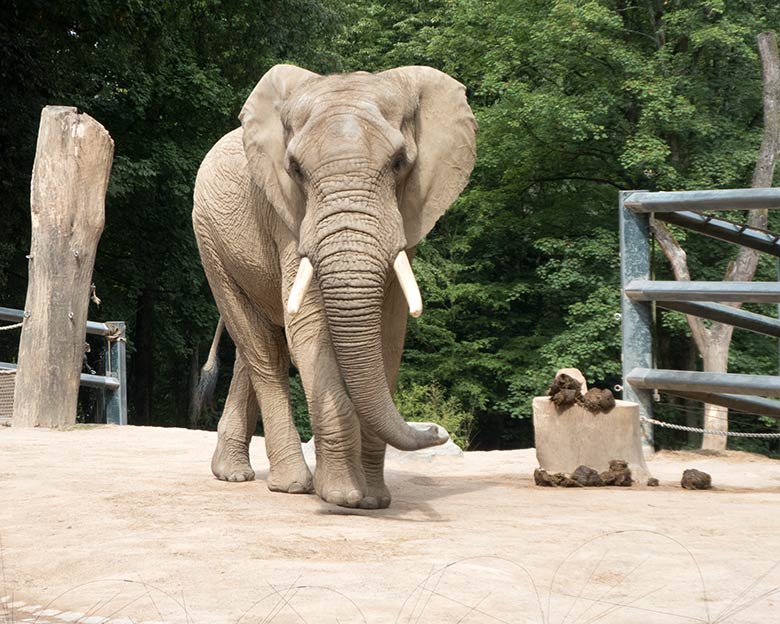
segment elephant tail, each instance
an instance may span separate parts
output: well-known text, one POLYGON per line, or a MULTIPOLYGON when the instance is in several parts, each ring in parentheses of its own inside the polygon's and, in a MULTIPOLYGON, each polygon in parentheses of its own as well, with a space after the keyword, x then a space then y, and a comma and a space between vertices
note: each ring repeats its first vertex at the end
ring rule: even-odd
POLYGON ((201 369, 199 381, 193 390, 190 408, 190 427, 194 429, 205 405, 211 405, 213 400, 217 382, 219 369, 218 350, 219 343, 225 328, 223 317, 220 317, 215 331, 207 360, 201 369))

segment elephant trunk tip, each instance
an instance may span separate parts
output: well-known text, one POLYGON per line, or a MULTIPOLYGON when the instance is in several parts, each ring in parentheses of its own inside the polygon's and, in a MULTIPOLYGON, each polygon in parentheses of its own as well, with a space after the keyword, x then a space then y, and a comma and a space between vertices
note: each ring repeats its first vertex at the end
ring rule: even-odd
POLYGON ((439 446, 444 444, 451 439, 450 437, 444 429, 439 427, 435 425, 433 425, 426 430, 426 434, 431 437, 431 443, 427 446, 439 446))
POLYGON ((441 427, 434 424, 426 423, 412 423, 407 425, 412 433, 411 439, 407 439, 402 442, 399 440, 388 441, 389 444, 403 451, 414 451, 441 445, 445 444, 450 438, 446 431, 441 427))

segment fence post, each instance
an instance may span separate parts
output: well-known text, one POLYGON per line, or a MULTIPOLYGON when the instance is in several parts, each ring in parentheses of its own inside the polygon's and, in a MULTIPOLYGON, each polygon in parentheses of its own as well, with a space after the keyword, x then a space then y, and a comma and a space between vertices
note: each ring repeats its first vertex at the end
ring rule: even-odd
POLYGON ((113 155, 113 141, 107 131, 95 120, 71 107, 47 106, 42 110, 31 185, 32 244, 29 259, 29 277, 24 320, 20 341, 12 423, 16 426, 64 427, 75 423, 80 373, 84 348, 89 292, 97 245, 104 226, 104 201, 113 155))
MULTIPOLYGON (((634 368, 652 368, 651 304, 643 301, 633 301, 625 294, 625 287, 631 280, 648 280, 650 276, 649 218, 647 214, 636 214, 625 205, 625 200, 631 191, 620 191, 619 203, 620 215, 621 291, 621 299, 623 399, 639 403, 639 416, 652 418, 652 391, 632 388, 627 379, 628 373, 634 368)), ((645 455, 652 454, 654 450, 652 424, 642 422, 643 437, 642 444, 645 455)))
POLYGON ((109 338, 109 346, 107 352, 107 366, 106 375, 116 378, 120 384, 119 388, 114 391, 103 391, 105 406, 106 424, 128 425, 127 413, 126 353, 126 322, 118 321, 106 323, 115 330, 109 338))

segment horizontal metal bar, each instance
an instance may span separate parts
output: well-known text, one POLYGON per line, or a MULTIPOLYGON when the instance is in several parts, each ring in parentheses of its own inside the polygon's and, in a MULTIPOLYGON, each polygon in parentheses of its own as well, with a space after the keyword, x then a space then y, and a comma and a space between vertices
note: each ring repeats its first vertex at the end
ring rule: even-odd
POLYGON ((765 208, 770 209, 780 209, 780 188, 748 188, 746 189, 707 190, 670 192, 652 192, 636 191, 625 197, 623 204, 634 212, 665 212, 685 210, 736 210, 765 208))
POLYGON ((667 309, 716 321, 729 324, 739 328, 762 334, 780 338, 780 320, 718 303, 677 301, 659 301, 658 306, 667 309))
POLYGON ((752 395, 775 396, 780 397, 780 376, 736 374, 732 373, 717 373, 659 369, 639 368, 633 368, 627 376, 627 381, 635 388, 705 393, 712 392, 716 393, 726 391, 740 395, 752 395))
MULTIPOLYGON (((89 321, 86 322, 86 332, 90 334, 107 336, 113 333, 112 329, 104 323, 89 321)), ((24 311, 10 308, 0 307, 0 320, 3 320, 15 322, 21 322, 24 318, 24 311)))
POLYGON ((740 245, 776 256, 780 258, 780 236, 761 229, 755 228, 710 216, 688 211, 657 213, 655 218, 692 230, 713 238, 740 245))
POLYGON ((0 320, 10 321, 14 322, 18 322, 22 321, 24 317, 24 313, 22 310, 0 307, 0 320))
POLYGON ((780 402, 762 397, 729 394, 707 393, 688 392, 680 391, 665 391, 669 394, 706 403, 717 405, 737 410, 742 412, 780 419, 780 402))
MULTIPOLYGON (((81 386, 105 389, 112 391, 119 389, 120 383, 118 379, 114 377, 86 374, 82 373, 80 376, 80 384, 81 386)), ((15 370, 18 366, 13 363, 0 362, 0 369, 9 370, 15 370)))
POLYGON ((635 301, 702 301, 780 303, 780 282, 759 282, 737 281, 720 282, 672 281, 634 280, 625 285, 624 291, 627 297, 635 301))

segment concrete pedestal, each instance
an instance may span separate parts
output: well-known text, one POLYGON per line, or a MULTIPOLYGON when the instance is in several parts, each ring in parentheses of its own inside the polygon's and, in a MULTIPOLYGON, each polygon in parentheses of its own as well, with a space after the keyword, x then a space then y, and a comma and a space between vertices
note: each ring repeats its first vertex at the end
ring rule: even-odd
POLYGON ((581 464, 602 471, 609 469, 609 460, 622 459, 628 463, 634 480, 638 485, 644 485, 651 476, 644 459, 641 444, 641 431, 638 404, 633 402, 618 400, 615 407, 608 412, 594 413, 578 405, 572 405, 561 410, 547 397, 535 397, 533 401, 533 412, 536 452, 540 467, 549 473, 572 472, 581 464))

